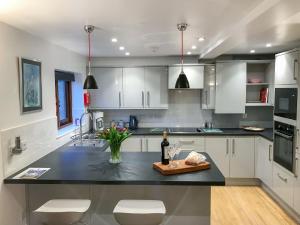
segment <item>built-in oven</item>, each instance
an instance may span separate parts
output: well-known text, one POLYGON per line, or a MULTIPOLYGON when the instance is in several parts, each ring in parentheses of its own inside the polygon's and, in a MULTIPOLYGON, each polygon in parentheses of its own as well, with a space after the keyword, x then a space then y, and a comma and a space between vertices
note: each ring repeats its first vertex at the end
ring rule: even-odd
POLYGON ((274 150, 273 157, 274 161, 285 168, 293 173, 294 173, 295 153, 295 127, 292 125, 287 124, 275 121, 274 124, 274 150))
POLYGON ((289 119, 296 120, 297 118, 297 88, 275 88, 275 100, 274 115, 277 116, 289 119))

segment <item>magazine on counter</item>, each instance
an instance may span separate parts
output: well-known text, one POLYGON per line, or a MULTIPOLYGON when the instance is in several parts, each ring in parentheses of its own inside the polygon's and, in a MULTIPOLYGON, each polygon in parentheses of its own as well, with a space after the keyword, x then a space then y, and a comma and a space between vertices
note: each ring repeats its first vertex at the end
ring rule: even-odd
POLYGON ((27 169, 14 177, 13 179, 36 179, 43 175, 45 173, 49 170, 51 169, 49 168, 29 168, 27 169))

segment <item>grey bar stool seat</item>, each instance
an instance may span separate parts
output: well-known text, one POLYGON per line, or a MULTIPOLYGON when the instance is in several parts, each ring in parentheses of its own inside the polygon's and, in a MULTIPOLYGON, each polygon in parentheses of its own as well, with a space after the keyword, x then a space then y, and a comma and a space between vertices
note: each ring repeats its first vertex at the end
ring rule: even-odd
POLYGON ((163 202, 158 200, 120 200, 115 207, 113 211, 114 216, 117 222, 121 225, 158 225, 162 223, 165 213, 166 215, 166 210, 165 206, 163 202))

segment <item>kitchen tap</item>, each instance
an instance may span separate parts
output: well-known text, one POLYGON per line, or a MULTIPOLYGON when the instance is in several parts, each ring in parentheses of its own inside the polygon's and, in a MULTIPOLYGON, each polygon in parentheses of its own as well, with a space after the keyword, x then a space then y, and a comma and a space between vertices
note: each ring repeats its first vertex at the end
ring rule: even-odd
POLYGON ((83 136, 82 125, 82 121, 85 115, 89 115, 90 119, 93 120, 93 116, 91 112, 87 111, 83 113, 80 118, 80 143, 83 144, 83 136))

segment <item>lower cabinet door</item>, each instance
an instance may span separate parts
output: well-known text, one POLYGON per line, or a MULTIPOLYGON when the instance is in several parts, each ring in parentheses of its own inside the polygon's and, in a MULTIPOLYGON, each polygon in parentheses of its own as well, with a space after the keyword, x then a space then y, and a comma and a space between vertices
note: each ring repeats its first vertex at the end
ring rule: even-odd
POLYGON ((121 151, 126 152, 141 152, 143 148, 143 137, 141 136, 132 136, 123 141, 123 142, 121 146, 121 151))
POLYGON ((240 137, 236 138, 232 138, 231 141, 231 145, 232 145, 231 149, 230 170, 230 177, 235 178, 254 178, 255 174, 255 168, 254 170, 255 162, 254 160, 255 156, 255 141, 254 137, 240 137))
POLYGON ((204 144, 204 139, 203 137, 191 136, 171 136, 169 139, 170 144, 179 144, 181 148, 182 151, 190 151, 203 152, 205 151, 204 144))
POLYGON ((300 154, 297 154, 296 157, 296 173, 297 177, 295 181, 294 188, 294 192, 293 190, 294 196, 294 209, 299 215, 300 213, 300 176, 299 178, 300 174, 300 169, 299 164, 300 158, 300 154))
POLYGON ((205 140, 205 145, 206 151, 215 163, 225 177, 229 177, 229 172, 230 152, 229 154, 230 149, 228 148, 230 148, 229 144, 230 138, 222 137, 206 137, 205 140))
POLYGON ((161 146, 162 138, 161 136, 157 137, 153 136, 152 137, 150 136, 146 136, 144 139, 145 150, 148 152, 160 152, 161 150, 161 146))

